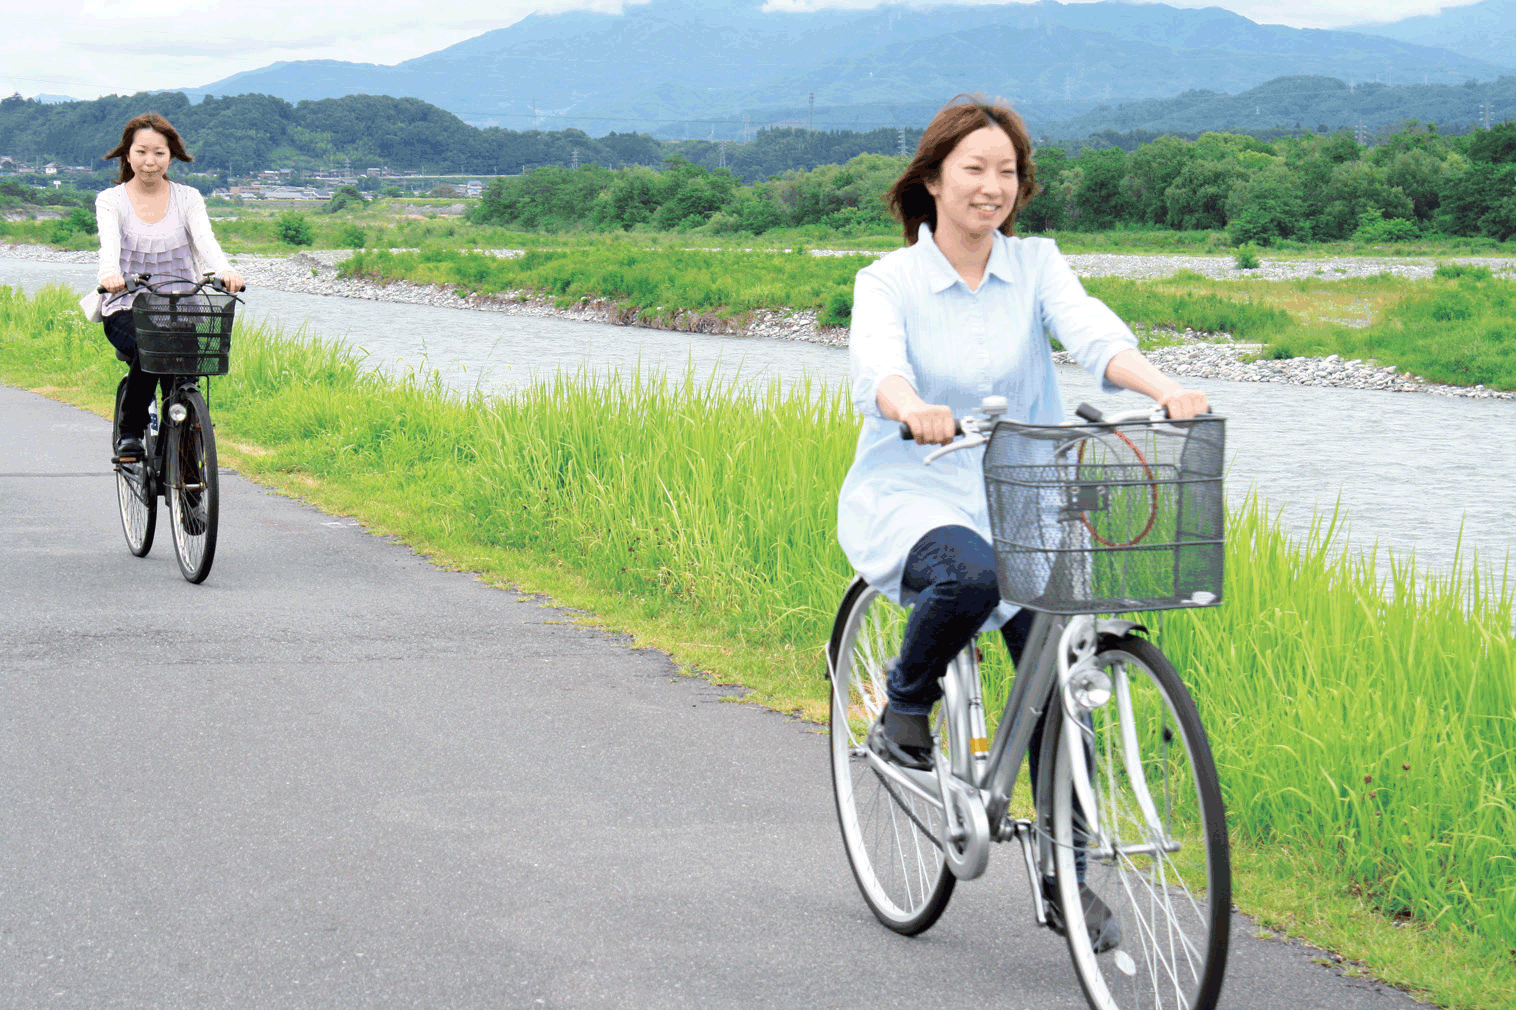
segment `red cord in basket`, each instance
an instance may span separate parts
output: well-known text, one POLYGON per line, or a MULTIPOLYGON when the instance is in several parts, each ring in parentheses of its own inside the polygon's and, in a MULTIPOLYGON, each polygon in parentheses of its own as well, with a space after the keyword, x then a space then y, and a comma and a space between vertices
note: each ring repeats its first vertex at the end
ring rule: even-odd
MULTIPOLYGON (((1118 544, 1101 536, 1089 521, 1086 512, 1080 512, 1080 519, 1095 539, 1104 546, 1116 548, 1133 546, 1142 541, 1155 525, 1158 505, 1157 483, 1150 483, 1150 514, 1146 525, 1136 538, 1125 543, 1118 544)), ((1124 432, 1118 430, 1113 433, 1130 447, 1140 462, 1148 479, 1152 482, 1156 480, 1154 473, 1145 458, 1137 447, 1124 432)), ((1087 439, 1080 442, 1076 466, 1082 464, 1087 439)))

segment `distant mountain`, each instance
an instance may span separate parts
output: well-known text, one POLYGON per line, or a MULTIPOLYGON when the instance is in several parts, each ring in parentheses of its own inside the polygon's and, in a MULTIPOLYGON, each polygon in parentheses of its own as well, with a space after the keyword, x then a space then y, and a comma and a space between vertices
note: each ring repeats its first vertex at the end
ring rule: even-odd
POLYGON ((1391 23, 1373 23, 1351 26, 1345 29, 1445 49, 1471 58, 1509 65, 1516 61, 1516 0, 1484 0, 1468 6, 1450 7, 1432 15, 1414 17, 1391 23))
POLYGON ((395 66, 324 61, 283 62, 190 90, 189 95, 264 93, 295 101, 365 93, 417 97, 448 110, 473 125, 583 129, 592 134, 638 129, 663 137, 736 138, 761 125, 779 123, 856 128, 921 124, 949 97, 965 90, 1010 97, 1034 124, 1070 121, 1114 99, 1160 98, 1195 89, 1236 93, 1278 77, 1303 74, 1388 83, 1494 79, 1516 62, 1516 54, 1494 61, 1375 35, 1260 25, 1219 8, 1180 9, 1161 4, 1053 3, 763 13, 755 0, 653 0, 616 15, 584 12, 536 16, 395 66))
POLYGON ((1297 124, 1305 130, 1363 126, 1372 131, 1409 119, 1463 127, 1479 122, 1486 103, 1496 111, 1495 121, 1516 118, 1516 76, 1507 76, 1490 83, 1385 85, 1369 82, 1352 86, 1336 78, 1309 76, 1283 77, 1232 96, 1198 89, 1170 97, 1100 108, 1070 122, 1047 126, 1044 131, 1056 137, 1081 138, 1104 130, 1191 133, 1206 131, 1256 131, 1278 126, 1289 128, 1297 124))

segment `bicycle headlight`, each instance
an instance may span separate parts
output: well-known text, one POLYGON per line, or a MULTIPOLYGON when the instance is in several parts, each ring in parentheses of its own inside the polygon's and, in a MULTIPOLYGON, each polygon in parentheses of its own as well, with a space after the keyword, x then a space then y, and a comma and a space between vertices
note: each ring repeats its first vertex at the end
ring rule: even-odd
POLYGON ((1098 668, 1089 668, 1075 671, 1070 677, 1066 690, 1073 706, 1079 710, 1090 711, 1103 706, 1110 700, 1112 693, 1112 683, 1108 675, 1098 668))
POLYGON ((182 423, 187 419, 188 411, 186 407, 181 403, 174 403, 169 408, 168 415, 171 421, 176 424, 182 423))

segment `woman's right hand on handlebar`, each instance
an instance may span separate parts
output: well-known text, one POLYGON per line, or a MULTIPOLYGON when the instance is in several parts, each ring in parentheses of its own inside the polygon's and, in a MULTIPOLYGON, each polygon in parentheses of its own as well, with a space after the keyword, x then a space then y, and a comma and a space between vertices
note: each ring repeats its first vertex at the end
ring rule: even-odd
POLYGON ((945 405, 924 404, 918 408, 902 415, 900 421, 909 426, 913 439, 920 445, 946 445, 954 440, 957 422, 950 408, 945 405))
POLYGON ((120 273, 107 276, 100 281, 99 286, 112 294, 119 293, 125 289, 126 285, 125 279, 120 273))
POLYGON ((901 422, 909 428, 912 438, 919 444, 946 445, 954 440, 956 421, 947 405, 927 404, 903 376, 891 374, 880 381, 875 400, 885 417, 901 422))

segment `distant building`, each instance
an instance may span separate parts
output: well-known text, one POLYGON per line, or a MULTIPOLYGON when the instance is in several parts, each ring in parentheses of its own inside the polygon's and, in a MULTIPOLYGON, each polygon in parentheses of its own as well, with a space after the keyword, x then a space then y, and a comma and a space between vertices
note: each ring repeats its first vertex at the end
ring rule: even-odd
POLYGON ((49 162, 42 169, 43 174, 48 175, 58 175, 58 167, 55 163, 49 162))

